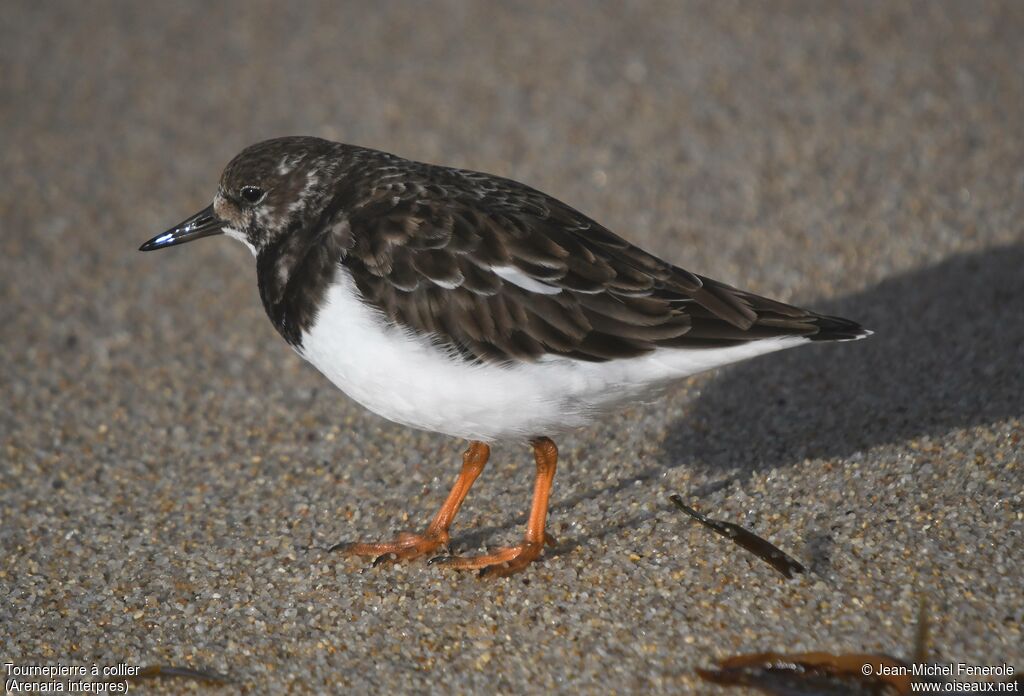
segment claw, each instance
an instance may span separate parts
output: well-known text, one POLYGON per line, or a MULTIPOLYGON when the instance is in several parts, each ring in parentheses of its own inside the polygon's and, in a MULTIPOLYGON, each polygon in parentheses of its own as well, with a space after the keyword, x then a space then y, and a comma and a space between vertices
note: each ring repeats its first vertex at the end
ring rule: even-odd
POLYGON ((393 553, 386 553, 376 557, 371 564, 375 568, 386 563, 396 560, 397 556, 393 553))

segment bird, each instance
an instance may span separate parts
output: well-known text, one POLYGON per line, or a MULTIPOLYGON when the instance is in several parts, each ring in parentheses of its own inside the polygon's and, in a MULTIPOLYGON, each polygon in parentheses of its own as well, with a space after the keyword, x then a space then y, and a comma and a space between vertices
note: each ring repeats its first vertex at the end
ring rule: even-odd
POLYGON ((641 249, 572 207, 523 183, 490 174, 414 161, 373 149, 307 136, 287 136, 259 142, 244 149, 225 166, 211 205, 140 246, 141 251, 164 249, 212 235, 225 235, 243 243, 254 255, 259 296, 270 322, 285 341, 343 392, 369 410, 396 423, 469 441, 458 477, 445 502, 422 532, 402 532, 391 540, 340 544, 333 547, 350 555, 375 558, 374 564, 419 558, 484 575, 505 576, 527 569, 555 539, 545 530, 549 500, 558 460, 555 439, 633 401, 650 401, 680 379, 727 364, 807 343, 860 339, 871 333, 853 320, 818 313, 754 294, 684 269, 641 249), (476 555, 454 555, 449 551, 450 527, 470 489, 489 461, 491 444, 507 441, 530 444, 536 468, 533 498, 522 542, 476 555))

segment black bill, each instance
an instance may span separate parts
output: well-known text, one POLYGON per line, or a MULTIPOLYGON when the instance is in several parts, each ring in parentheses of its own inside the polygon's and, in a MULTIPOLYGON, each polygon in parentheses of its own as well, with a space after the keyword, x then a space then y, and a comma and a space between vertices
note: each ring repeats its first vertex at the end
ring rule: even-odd
POLYGON ((222 233, 223 222, 216 217, 212 204, 173 228, 149 240, 140 247, 140 251, 150 251, 185 243, 197 239, 222 233))

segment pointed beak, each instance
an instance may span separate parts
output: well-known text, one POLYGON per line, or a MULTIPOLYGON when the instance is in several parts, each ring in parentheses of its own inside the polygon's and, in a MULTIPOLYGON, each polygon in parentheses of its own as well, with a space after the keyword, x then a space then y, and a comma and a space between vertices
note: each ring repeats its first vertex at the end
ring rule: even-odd
POLYGON ((213 205, 211 205, 169 230, 149 240, 140 247, 140 251, 151 251, 181 244, 197 239, 222 233, 224 222, 218 219, 213 210, 213 205))

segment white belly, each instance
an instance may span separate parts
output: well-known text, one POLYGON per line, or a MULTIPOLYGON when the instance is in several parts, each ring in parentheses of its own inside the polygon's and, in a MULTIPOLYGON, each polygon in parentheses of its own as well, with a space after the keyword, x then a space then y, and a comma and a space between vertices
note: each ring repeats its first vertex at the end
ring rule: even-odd
POLYGON ((806 339, 795 337, 769 339, 722 349, 688 350, 662 349, 641 357, 597 363, 555 357, 504 367, 470 364, 451 356, 428 340, 387 324, 378 312, 362 301, 349 274, 341 268, 311 329, 303 334, 300 354, 354 400, 383 417, 408 426, 474 440, 526 439, 583 426, 596 416, 622 402, 649 396, 673 381, 715 367, 803 343, 806 339))

